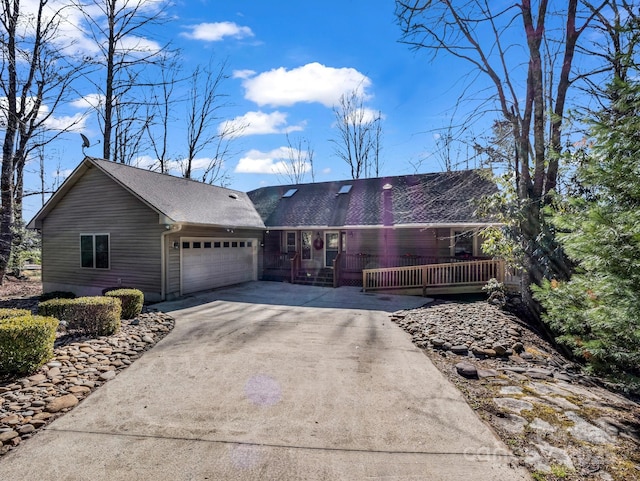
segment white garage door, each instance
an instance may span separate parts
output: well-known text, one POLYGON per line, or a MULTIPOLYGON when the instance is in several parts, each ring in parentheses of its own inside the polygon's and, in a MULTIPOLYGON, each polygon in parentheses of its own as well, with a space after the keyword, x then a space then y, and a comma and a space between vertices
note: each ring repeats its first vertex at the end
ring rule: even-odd
POLYGON ((195 292, 257 279, 257 239, 249 239, 217 238, 181 238, 181 290, 183 294, 195 292))

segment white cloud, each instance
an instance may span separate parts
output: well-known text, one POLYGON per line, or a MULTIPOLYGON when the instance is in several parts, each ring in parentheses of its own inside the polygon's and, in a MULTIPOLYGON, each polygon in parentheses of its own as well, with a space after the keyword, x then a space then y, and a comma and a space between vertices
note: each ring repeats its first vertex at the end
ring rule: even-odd
POLYGON ((311 169, 311 165, 304 160, 306 156, 306 152, 301 153, 288 147, 283 146, 268 152, 264 152, 254 149, 250 150, 246 155, 240 159, 235 169, 235 173, 272 174, 285 174, 291 170, 290 155, 296 159, 300 158, 302 162, 300 168, 296 170, 308 173, 311 169))
MULTIPOLYGON (((78 113, 68 116, 58 116, 52 115, 48 105, 44 104, 39 106, 37 114, 37 122, 49 130, 76 132, 81 131, 85 129, 86 119, 84 113, 78 113)), ((0 97, 0 125, 6 125, 6 116, 8 109, 8 101, 6 97, 0 97)), ((26 99, 25 112, 28 113, 35 108, 35 98, 30 97, 26 99)), ((19 98, 17 100, 19 104, 22 99, 19 98)))
MULTIPOLYGON (((56 28, 56 34, 50 39, 57 47, 70 56, 99 56, 101 52, 101 45, 97 45, 89 30, 84 13, 94 21, 98 26, 105 20, 104 7, 90 2, 83 5, 83 10, 71 6, 69 0, 49 0, 44 7, 43 16, 45 23, 55 18, 56 28)), ((124 13, 136 9, 140 12, 151 16, 157 13, 162 16, 163 0, 119 0, 118 9, 124 13)), ((135 45, 138 52, 155 52, 159 50, 159 45, 154 41, 149 39, 132 37, 126 37, 124 42, 117 47, 121 49, 135 45)), ((27 0, 20 3, 24 19, 30 19, 35 18, 39 3, 35 0, 27 0)), ((28 37, 33 35, 34 21, 23 21, 24 36, 28 37)))
POLYGON ((232 74, 232 78, 236 78, 245 79, 253 76, 257 73, 253 70, 248 69, 245 69, 241 70, 234 70, 232 74))
POLYGON ((197 158, 192 160, 191 167, 192 170, 202 170, 206 169, 213 163, 215 159, 207 157, 202 157, 204 158, 197 158))
POLYGON ((216 22, 214 23, 203 23, 189 26, 189 32, 182 33, 182 36, 192 39, 213 42, 222 40, 226 37, 240 38, 251 37, 254 35, 251 29, 245 26, 240 26, 232 22, 216 22))
POLYGON ((321 173, 325 175, 327 175, 331 173, 331 168, 327 168, 329 167, 325 168, 324 168, 321 173))
POLYGON ((47 129, 53 130, 73 132, 83 132, 86 128, 86 115, 79 113, 71 116, 59 116, 61 117, 52 116, 45 120, 44 124, 47 129))
POLYGON ((144 155, 136 158, 132 161, 132 165, 139 168, 150 170, 155 170, 153 171, 159 170, 159 164, 157 159, 148 155, 144 155))
MULTIPOLYGON (((141 168, 155 171, 159 171, 159 161, 154 157, 146 155, 137 158, 131 163, 135 166, 141 168)), ((165 163, 165 170, 173 175, 182 175, 183 167, 186 166, 187 160, 185 159, 180 159, 178 160, 167 160, 165 163)), ((193 159, 191 166, 192 171, 204 170, 210 166, 214 159, 207 157, 204 157, 193 159)))
POLYGON ((162 48, 158 42, 141 37, 133 36, 127 36, 120 41, 116 47, 116 52, 123 54, 146 54, 150 53, 154 54, 160 52, 162 48))
POLYGON ((250 111, 231 120, 221 123, 218 129, 218 133, 227 132, 238 132, 238 136, 260 135, 267 134, 289 133, 296 131, 302 131, 304 128, 304 124, 292 125, 287 125, 287 114, 278 111, 267 113, 260 111, 250 111))
POLYGON ((93 94, 89 94, 81 98, 75 100, 70 103, 70 105, 76 108, 81 109, 86 109, 90 108, 97 109, 101 107, 104 103, 105 97, 101 94, 95 93, 93 94))
POLYGON ((371 80, 363 74, 352 68, 331 68, 316 62, 289 70, 282 67, 258 74, 259 75, 245 77, 242 83, 245 90, 245 98, 254 102, 259 105, 284 106, 290 106, 300 102, 312 103, 317 102, 327 107, 332 107, 337 103, 341 95, 355 91, 366 98, 366 88, 371 85, 371 80))

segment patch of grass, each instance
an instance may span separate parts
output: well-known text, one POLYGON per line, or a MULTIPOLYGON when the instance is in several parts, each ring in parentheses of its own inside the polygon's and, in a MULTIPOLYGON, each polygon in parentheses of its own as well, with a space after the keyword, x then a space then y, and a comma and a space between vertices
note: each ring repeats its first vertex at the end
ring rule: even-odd
POLYGON ((549 356, 549 354, 541 351, 532 346, 528 346, 525 348, 525 352, 527 352, 535 356, 545 358, 549 356))
POLYGON ((532 474, 532 478, 536 481, 546 481, 547 478, 545 473, 544 475, 544 473, 537 471, 530 473, 532 474))
POLYGON ((560 425, 564 427, 572 426, 574 423, 570 421, 562 419, 554 408, 545 404, 539 403, 533 403, 533 410, 523 410, 521 414, 528 422, 532 422, 536 417, 554 426, 560 425))
POLYGON ((609 468, 614 479, 617 480, 627 480, 636 479, 640 474, 640 472, 636 466, 632 463, 625 460, 612 464, 609 468))
POLYGON ((568 476, 568 472, 566 467, 562 465, 551 465, 550 468, 553 475, 560 479, 564 479, 568 476))
POLYGON ((629 479, 636 479, 640 478, 640 456, 637 451, 635 444, 626 442, 616 446, 612 449, 608 450, 609 465, 607 466, 607 470, 611 475, 615 481, 625 481, 629 479))
POLYGON ((524 444, 525 440, 524 436, 520 436, 513 438, 514 437, 509 437, 505 440, 505 444, 513 451, 515 452, 521 449, 524 444))
POLYGON ((566 400, 579 407, 582 408, 584 404, 584 402, 583 398, 581 398, 575 395, 567 395, 569 396, 564 396, 566 400))

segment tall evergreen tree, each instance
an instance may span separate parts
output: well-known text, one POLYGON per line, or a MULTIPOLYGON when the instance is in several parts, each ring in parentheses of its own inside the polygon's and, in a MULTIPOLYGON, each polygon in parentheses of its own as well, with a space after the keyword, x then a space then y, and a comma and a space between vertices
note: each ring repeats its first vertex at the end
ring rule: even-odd
POLYGON ((609 105, 597 114, 593 120, 591 131, 592 136, 588 150, 577 167, 576 178, 581 184, 580 195, 569 199, 554 216, 554 224, 563 233, 558 236, 567 254, 578 266, 568 282, 547 281, 536 294, 546 311, 545 318, 560 335, 559 340, 567 344, 596 371, 624 377, 638 388, 640 379, 640 82, 616 79, 608 89, 609 105))

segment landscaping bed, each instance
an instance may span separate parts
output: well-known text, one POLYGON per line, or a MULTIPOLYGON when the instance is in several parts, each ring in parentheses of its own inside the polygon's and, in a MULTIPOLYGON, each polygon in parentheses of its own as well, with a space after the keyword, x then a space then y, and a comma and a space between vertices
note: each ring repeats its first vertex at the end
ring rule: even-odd
MULTIPOLYGON (((173 317, 157 311, 146 309, 134 319, 122 321, 121 327, 114 335, 91 337, 75 332, 67 332, 63 329, 58 330, 54 346, 54 357, 31 375, 16 379, 0 380, 0 455, 5 454, 55 419, 71 409, 98 387, 113 378, 169 333, 174 327, 173 317)), ((0 307, 35 309, 38 303, 38 297, 41 293, 41 285, 35 280, 18 281, 10 280, 0 287, 0 307)))
MULTIPOLYGON (((565 359, 549 344, 517 317, 485 302, 437 301, 422 308, 394 313, 391 318, 412 336, 412 340, 461 391, 469 404, 488 424, 530 471, 535 480, 603 480, 628 481, 640 479, 640 406, 632 399, 606 387, 604 381, 584 374, 578 365, 565 359)), ((481 457, 489 457, 500 453, 469 453, 481 457)))

